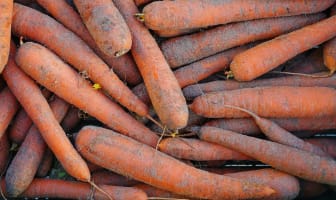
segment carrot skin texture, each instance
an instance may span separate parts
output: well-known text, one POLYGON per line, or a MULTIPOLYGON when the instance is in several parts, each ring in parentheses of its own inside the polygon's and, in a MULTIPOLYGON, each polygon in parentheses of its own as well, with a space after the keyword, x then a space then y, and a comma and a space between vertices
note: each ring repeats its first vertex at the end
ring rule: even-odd
POLYGON ((321 148, 323 151, 327 153, 334 158, 336 158, 336 140, 332 138, 307 138, 309 139, 305 139, 305 141, 310 143, 321 148))
POLYGON ((0 138, 4 135, 7 128, 14 116, 18 110, 20 106, 19 105, 16 98, 7 86, 0 92, 0 138))
POLYGON ((102 93, 93 89, 91 85, 53 53, 44 47, 34 43, 28 42, 21 46, 17 53, 16 61, 21 68, 35 80, 53 92, 58 96, 64 99, 71 104, 86 112, 97 119, 104 123, 111 128, 136 139, 151 146, 156 146, 159 137, 153 132, 132 117, 127 113, 118 105, 112 101, 102 93), (77 95, 73 95, 75 90, 77 95))
POLYGON ((116 133, 110 130, 92 126, 85 126, 78 134, 76 140, 76 146, 78 150, 86 159, 107 169, 143 182, 175 193, 193 197, 211 199, 229 199, 246 198, 267 196, 275 192, 267 186, 257 185, 243 180, 233 179, 199 170, 183 163, 169 156, 137 142, 132 139, 116 133), (128 164, 131 158, 134 165, 138 166, 137 171, 128 164), (168 167, 172 170, 163 170, 168 167))
MULTIPOLYGON (((42 159, 47 147, 37 127, 34 124, 29 130, 26 137, 20 147, 17 153, 13 159, 7 170, 5 178, 6 184, 7 194, 12 197, 16 197, 26 190, 33 180, 35 176, 42 159)), ((63 100, 57 97, 55 97, 54 101, 50 102, 50 107, 56 119, 59 123, 63 119, 70 105, 63 100)))
POLYGON ((10 49, 11 31, 11 20, 13 9, 13 0, 2 0, 0 3, 0 14, 1 12, 0 21, 0 29, 1 33, 0 38, 0 74, 1 74, 8 60, 9 56, 10 49))
POLYGON ((304 179, 332 185, 336 185, 336 178, 335 174, 336 162, 332 159, 315 155, 295 148, 280 144, 256 138, 217 128, 202 126, 198 135, 203 140, 216 143, 245 154, 254 158, 279 170, 304 179), (295 158, 288 162, 288 157, 295 158))
POLYGON ((294 87, 280 86, 278 87, 266 87, 248 88, 229 91, 208 93, 202 96, 196 97, 190 107, 192 111, 199 115, 211 118, 238 118, 249 116, 245 113, 227 108, 223 105, 231 105, 241 107, 251 111, 262 117, 288 118, 303 117, 314 117, 335 116, 336 104, 334 101, 330 102, 331 99, 336 99, 336 90, 331 88, 323 87, 294 87), (305 106, 304 102, 307 102, 309 106, 305 106))
MULTIPOLYGON (((69 140, 66 136, 63 130, 55 118, 50 108, 48 103, 42 94, 36 83, 21 70, 15 63, 13 55, 10 56, 9 64, 4 68, 3 75, 8 86, 26 111, 34 123, 38 128, 44 140, 68 173, 79 180, 86 181, 90 180, 90 172, 85 162, 76 151, 69 140)), ((11 46, 12 49, 14 46, 11 46)))
POLYGON ((295 30, 303 27, 307 25, 315 23, 326 17, 326 14, 318 14, 295 16, 264 19, 240 22, 232 24, 224 25, 197 33, 189 35, 169 39, 163 42, 160 46, 165 57, 170 66, 174 68, 190 63, 226 50, 230 48, 246 44, 250 42, 272 38, 295 30))
POLYGON ((130 54, 126 54, 117 58, 111 57, 104 54, 98 47, 87 29, 81 19, 80 15, 64 0, 60 0, 56 1, 52 0, 37 0, 38 3, 50 13, 60 22, 67 28, 79 36, 83 40, 85 41, 87 45, 91 47, 99 56, 101 58, 107 63, 119 77, 120 79, 125 81, 131 85, 135 85, 141 82, 142 79, 134 61, 130 54))
POLYGON ((186 126, 188 117, 188 108, 184 97, 177 81, 175 77, 156 42, 146 27, 134 17, 134 14, 138 13, 138 9, 132 0, 115 0, 113 1, 124 17, 131 31, 133 42, 131 52, 142 76, 147 90, 153 106, 162 123, 171 129, 178 129, 186 126))
POLYGON ((18 4, 14 4, 14 10, 12 28, 13 33, 20 36, 23 36, 43 44, 58 55, 65 61, 70 64, 81 72, 87 73, 90 79, 96 83, 99 83, 103 89, 117 101, 126 107, 130 110, 135 112, 141 116, 146 116, 148 113, 148 107, 139 100, 131 91, 103 61, 76 35, 52 18, 35 10, 18 4))
POLYGON ((276 38, 263 43, 240 54, 235 57, 230 65, 230 68, 236 80, 241 81, 250 81, 270 71, 291 58, 328 40, 336 36, 336 16, 333 16, 313 24, 276 38))
POLYGON ((48 173, 52 167, 54 157, 52 151, 48 148, 47 148, 44 153, 41 161, 36 172, 36 177, 44 177, 48 175, 48 173))
POLYGON ((284 0, 269 1, 265 0, 256 2, 252 0, 237 0, 233 1, 229 0, 220 1, 214 0, 200 0, 196 2, 192 0, 177 0, 173 1, 159 1, 151 3, 143 8, 144 20, 147 27, 154 30, 171 29, 183 29, 205 27, 212 25, 225 24, 230 22, 245 21, 255 19, 296 15, 321 12, 331 6, 336 1, 330 0, 321 2, 317 0, 304 1, 296 0, 284 0))
POLYGON ((118 10, 110 0, 98 0, 94 1, 88 0, 74 0, 74 3, 81 16, 82 19, 90 33, 97 45, 103 53, 109 56, 113 56, 118 57, 124 54, 130 50, 132 43, 132 39, 130 31, 124 20, 122 16, 118 10))
POLYGON ((6 132, 0 139, 0 174, 4 174, 3 173, 7 166, 9 157, 10 144, 6 132))
POLYGON ((92 179, 96 184, 103 185, 101 184, 107 185, 122 186, 126 186, 128 187, 133 186, 139 182, 137 181, 124 176, 122 176, 113 172, 105 170, 100 170, 92 173, 92 179))

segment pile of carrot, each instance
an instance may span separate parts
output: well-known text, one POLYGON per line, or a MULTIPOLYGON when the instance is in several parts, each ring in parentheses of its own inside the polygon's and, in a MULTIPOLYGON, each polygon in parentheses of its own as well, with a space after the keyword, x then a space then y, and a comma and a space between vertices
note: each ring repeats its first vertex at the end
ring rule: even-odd
POLYGON ((24 198, 99 199, 117 200, 132 199, 279 199, 316 198, 329 195, 336 196, 336 73, 336 0, 259 0, 181 0, 169 1, 147 0, 57 0, 2 0, 0 7, 0 199, 24 198))

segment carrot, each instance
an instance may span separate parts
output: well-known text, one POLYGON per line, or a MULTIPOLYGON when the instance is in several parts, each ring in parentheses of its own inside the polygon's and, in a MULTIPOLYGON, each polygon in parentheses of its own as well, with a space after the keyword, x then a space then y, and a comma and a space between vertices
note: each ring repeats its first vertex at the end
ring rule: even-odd
POLYGON ((175 200, 173 199, 182 200, 194 200, 184 196, 183 195, 179 195, 168 191, 167 190, 163 190, 156 187, 154 187, 150 185, 142 183, 138 183, 140 184, 135 185, 136 188, 140 189, 146 193, 148 197, 150 197, 154 199, 168 199, 175 200))
POLYGON ((173 30, 175 29, 169 29, 167 30, 156 30, 155 33, 159 36, 165 38, 180 36, 188 34, 195 32, 197 32, 198 29, 179 29, 173 30))
POLYGON ((52 167, 53 162, 54 158, 52 151, 48 148, 47 148, 44 153, 41 161, 36 172, 36 176, 39 177, 45 177, 47 176, 49 172, 52 167))
POLYGON ((188 86, 183 89, 183 92, 187 100, 191 100, 205 93, 233 90, 245 88, 249 88, 269 86, 286 86, 309 87, 317 86, 322 87, 331 87, 336 88, 336 76, 332 76, 324 78, 312 78, 300 76, 283 76, 285 77, 267 78, 263 79, 259 79, 247 82, 241 82, 234 80, 217 81, 213 81, 205 83, 201 83, 193 85, 188 86))
POLYGON ((211 118, 236 118, 247 117, 248 115, 240 111, 236 111, 225 107, 224 104, 241 107, 251 111, 262 117, 288 118, 303 117, 315 117, 332 116, 336 114, 336 103, 331 99, 336 99, 336 92, 334 89, 325 87, 304 87, 274 86, 272 87, 264 87, 248 88, 229 91, 208 93, 202 96, 197 97, 190 106, 192 111, 199 115, 211 118))
MULTIPOLYGON (((90 181, 90 172, 85 162, 76 151, 60 126, 48 104, 48 103, 42 94, 36 83, 31 79, 22 71, 18 67, 15 62, 12 54, 10 57, 8 65, 5 68, 3 72, 3 76, 8 86, 26 111, 40 132, 44 140, 60 162, 66 171, 72 176, 79 180, 86 181, 90 181)), ((10 48, 14 49, 15 48, 12 44, 10 48)), ((29 53, 31 57, 33 54, 29 53)))
POLYGON ((75 107, 71 107, 68 112, 64 118, 61 123, 61 125, 65 132, 69 133, 72 130, 78 125, 81 120, 80 116, 79 118, 79 114, 80 110, 79 109, 75 107))
POLYGON ((4 0, 0 2, 0 14, 1 12, 0 21, 0 33, 1 31, 0 38, 0 74, 1 74, 8 60, 10 49, 11 28, 11 20, 13 9, 13 0, 4 0))
POLYGON ((90 79, 101 86, 110 95, 117 101, 130 110, 142 116, 146 116, 148 113, 148 109, 146 105, 142 103, 118 77, 114 73, 80 38, 50 17, 30 8, 18 4, 14 4, 14 13, 13 17, 12 30, 14 34, 28 38, 43 44, 60 56, 65 61, 70 64, 84 74, 87 74, 90 79))
POLYGON ((112 101, 102 93, 93 89, 91 85, 53 53, 44 47, 35 43, 27 42, 21 46, 17 53, 16 61, 21 68, 35 80, 63 99, 94 117, 104 123, 111 128, 136 139, 151 146, 156 146, 158 139, 157 135, 142 124, 133 118, 118 105, 112 101))
POLYGON ((0 119, 0 138, 3 136, 8 126, 19 108, 19 104, 16 99, 15 97, 9 89, 10 88, 6 87, 0 93, 0 114, 1 112, 0 119))
MULTIPOLYGON (((47 146, 39 131, 37 126, 33 125, 29 130, 26 137, 20 147, 17 153, 9 166, 5 177, 7 194, 12 197, 16 197, 26 190, 33 180, 35 176, 42 159, 47 146)), ((61 121, 65 115, 70 105, 63 100, 55 97, 53 101, 50 103, 50 107, 57 122, 61 121)))
POLYGON ((171 29, 184 29, 202 27, 206 27, 212 25, 224 24, 232 22, 242 21, 265 18, 305 14, 321 12, 331 6, 336 1, 332 0, 329 0, 321 2, 317 0, 302 1, 300 0, 280 0, 268 1, 238 0, 233 1, 227 0, 222 1, 212 0, 176 0, 174 1, 160 1, 154 2, 144 7, 142 17, 147 27, 154 30, 171 29))
POLYGON ((166 138, 161 141, 159 145, 159 151, 163 152, 176 158, 182 159, 202 161, 211 160, 251 160, 251 158, 246 156, 243 154, 233 151, 230 149, 225 148, 220 145, 210 143, 198 140, 198 139, 174 138, 166 138))
MULTIPOLYGON (((33 123, 32 121, 25 110, 24 109, 20 109, 13 120, 8 132, 9 139, 17 144, 21 144, 26 136, 29 129, 32 125, 33 123)), ((50 91, 44 89, 42 92, 43 96, 46 98, 50 97, 51 95, 50 91)))
POLYGON ((133 16, 139 11, 132 0, 115 0, 113 1, 122 14, 125 19, 127 24, 130 28, 133 41, 131 52, 142 76, 148 93, 155 111, 164 125, 165 125, 170 129, 178 129, 186 126, 188 117, 188 108, 184 97, 176 79, 158 46, 156 42, 148 30, 138 21, 133 16))
POLYGON ((38 3, 44 8, 56 19, 60 22, 67 28, 79 36, 83 40, 85 41, 87 45, 91 47, 99 56, 101 58, 107 63, 119 77, 122 80, 126 81, 128 84, 135 85, 141 82, 142 79, 134 61, 130 54, 126 54, 117 58, 105 55, 98 47, 87 29, 81 19, 80 15, 64 0, 60 0, 56 1, 52 0, 37 0, 38 3))
POLYGON ((9 156, 10 144, 8 140, 7 134, 5 133, 0 139, 0 174, 2 175, 7 167, 7 165, 9 161, 9 156))
MULTIPOLYGON (((60 180, 46 179, 34 179, 32 183, 25 192, 20 195, 21 197, 32 198, 39 198, 72 199, 91 199, 91 198, 99 200, 108 199, 105 195, 99 191, 93 190, 89 184, 80 182, 60 180)), ((133 199, 146 200, 148 196, 142 191, 138 189, 129 187, 124 187, 104 185, 99 185, 105 191, 115 200, 135 200, 133 199)), ((3 181, 2 184, 3 191, 6 191, 3 181)))
POLYGON ((165 41, 161 44, 161 48, 165 57, 172 68, 175 68, 198 60, 215 54, 228 49, 234 47, 246 44, 250 42, 272 38, 292 31, 317 22, 327 16, 324 14, 313 14, 311 15, 306 15, 263 19, 241 22, 220 26, 201 32, 189 35, 173 38, 165 41))
POLYGON ((305 139, 305 141, 310 143, 319 147, 325 152, 329 154, 331 156, 335 158, 336 158, 336 140, 332 138, 308 138, 310 139, 305 139))
POLYGON ((132 41, 131 33, 122 16, 118 10, 111 1, 107 0, 98 0, 94 1, 86 0, 74 0, 74 3, 81 16, 81 17, 94 40, 101 51, 107 55, 112 56, 118 57, 124 54, 129 51, 131 47, 132 41))
POLYGON ((325 66, 330 70, 329 74, 334 74, 336 70, 336 37, 332 39, 331 40, 324 44, 323 49, 323 57, 325 66))
POLYGON ((132 139, 116 133, 110 130, 98 127, 90 126, 86 126, 80 130, 76 138, 76 146, 79 152, 88 160, 107 169, 134 179, 171 192, 192 197, 210 199, 238 199, 255 198, 268 196, 275 191, 266 186, 260 185, 245 181, 245 179, 236 179, 214 174, 194 168, 179 161, 167 155, 147 146, 137 142, 132 139), (129 165, 130 160, 132 160, 133 165, 129 165), (135 170, 133 166, 138 166, 135 170))
POLYGON ((254 158, 279 170, 304 179, 308 180, 332 185, 336 185, 336 178, 335 174, 336 162, 328 157, 321 157, 299 149, 269 141, 256 138, 217 128, 202 126, 198 134, 202 140, 216 143, 245 154, 254 158), (292 158, 289 163, 288 158, 292 158))
POLYGON ((336 36, 336 16, 333 16, 313 24, 287 34, 281 36, 263 43, 236 56, 231 63, 230 68, 236 80, 241 81, 250 81, 264 74, 297 55, 336 36), (294 48, 287 48, 291 46, 294 48), (248 68, 246 66, 248 62, 248 68))
POLYGON ((123 186, 133 186, 139 182, 124 176, 114 173, 110 171, 104 170, 100 170, 98 171, 94 171, 96 172, 92 173, 92 179, 95 183, 100 185, 102 184, 106 185, 123 186))

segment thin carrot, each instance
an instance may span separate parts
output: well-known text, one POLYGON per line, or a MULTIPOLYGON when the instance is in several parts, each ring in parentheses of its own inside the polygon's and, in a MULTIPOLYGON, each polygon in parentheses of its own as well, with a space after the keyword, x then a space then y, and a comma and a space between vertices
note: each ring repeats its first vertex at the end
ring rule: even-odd
POLYGON ((46 177, 51 169, 53 164, 54 158, 52 151, 48 148, 47 148, 44 153, 42 159, 36 172, 36 177, 46 177))
MULTIPOLYGON (((39 131, 37 126, 33 125, 29 130, 26 137, 21 145, 19 149, 9 166, 7 170, 5 179, 6 181, 6 190, 8 195, 12 197, 16 197, 26 190, 33 180, 35 176, 44 154, 46 150, 47 146, 39 131)), ((54 97, 54 100, 50 103, 50 107, 57 122, 61 121, 65 115, 70 105, 63 100, 57 97, 54 97)), ((62 146, 58 148, 63 148, 62 146)))
POLYGON ((79 115, 80 110, 79 109, 75 107, 71 107, 68 112, 64 118, 61 123, 61 125, 65 132, 68 133, 72 130, 78 125, 81 120, 80 116, 79 115))
POLYGON ((9 89, 10 88, 6 87, 0 93, 0 114, 1 112, 0 119, 0 138, 3 136, 7 128, 14 116, 18 110, 20 106, 15 97, 9 89))
POLYGON ((63 99, 99 120, 111 128, 136 139, 151 146, 156 146, 158 140, 158 136, 123 110, 121 107, 112 101, 101 92, 93 89, 91 85, 69 66, 66 64, 58 57, 46 48, 35 43, 27 42, 21 46, 17 53, 16 61, 21 68, 35 80, 63 99))
POLYGON ((276 38, 263 43, 240 54, 235 57, 230 66, 230 68, 236 80, 243 81, 250 81, 264 74, 297 55, 336 36, 336 16, 333 16, 313 24, 276 38), (292 47, 294 48, 287 48, 292 47))
POLYGON ((148 113, 148 107, 139 100, 130 90, 102 60, 77 36, 52 18, 35 10, 18 4, 14 4, 14 12, 12 26, 12 30, 14 34, 28 38, 41 43, 45 45, 57 54, 63 59, 84 74, 87 74, 90 79, 96 83, 100 84, 103 89, 117 101, 130 110, 142 116, 146 116, 148 113))
POLYGON ((254 158, 279 170, 304 179, 332 185, 336 185, 336 162, 332 159, 325 157, 321 157, 298 149, 273 142, 260 139, 217 128, 202 126, 198 135, 203 140, 220 144, 228 148, 238 151, 254 158), (288 158, 292 158, 289 163, 288 158))
POLYGON ((11 28, 11 24, 13 8, 13 0, 2 0, 0 3, 0 14, 1 12, 0 21, 0 33, 1 31, 0 38, 0 74, 1 74, 8 60, 9 56, 10 48, 11 28))
POLYGON ((174 68, 184 65, 215 54, 228 49, 234 47, 260 40, 272 38, 295 30, 303 27, 307 25, 315 23, 327 16, 324 14, 313 14, 309 15, 305 15, 284 17, 246 21, 220 26, 194 34, 173 38, 162 42, 161 47, 162 51, 170 66, 174 68))
POLYGON ((7 167, 9 160, 8 161, 9 157, 10 145, 6 132, 0 139, 0 174, 1 176, 7 167))
POLYGON ((335 158, 336 158, 336 139, 330 138, 307 138, 309 139, 305 139, 305 141, 317 146, 319 146, 323 151, 327 153, 331 156, 335 158))
POLYGON ((206 27, 212 25, 224 24, 232 22, 243 21, 265 18, 284 16, 288 16, 321 12, 331 6, 336 1, 332 0, 323 1, 315 0, 304 1, 298 0, 279 0, 269 1, 265 0, 261 1, 247 0, 237 0, 233 1, 227 0, 222 1, 212 0, 176 0, 174 1, 156 1, 144 7, 142 17, 147 27, 154 30, 171 29, 184 29, 202 27, 206 27))
POLYGON ((121 186, 125 186, 129 187, 139 183, 139 182, 129 178, 115 173, 107 170, 100 170, 92 173, 92 180, 97 184, 102 185, 100 184, 108 185, 121 186))
POLYGON ((266 186, 247 182, 243 179, 234 179, 200 170, 192 167, 156 150, 110 130, 98 127, 88 126, 82 128, 76 138, 76 146, 79 152, 88 160, 105 168, 118 173, 168 191, 192 197, 211 199, 238 199, 255 198, 268 196, 275 191, 266 186), (130 160, 132 160, 133 165, 129 165, 130 160), (133 166, 137 166, 136 170, 133 166))
POLYGON ((336 90, 331 88, 323 87, 304 87, 274 86, 272 87, 264 87, 248 88, 229 91, 208 93, 202 96, 197 97, 190 106, 192 111, 199 115, 211 118, 236 118, 247 117, 248 115, 240 111, 233 110, 225 107, 224 104, 241 107, 249 110, 261 117, 289 118, 302 117, 312 117, 335 116, 336 112, 336 103, 332 100, 336 98, 336 90))

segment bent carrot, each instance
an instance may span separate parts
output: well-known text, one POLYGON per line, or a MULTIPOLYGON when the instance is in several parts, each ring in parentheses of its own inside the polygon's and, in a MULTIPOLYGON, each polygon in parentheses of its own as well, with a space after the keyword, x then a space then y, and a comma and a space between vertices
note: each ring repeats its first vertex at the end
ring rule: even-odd
POLYGON ((8 60, 9 56, 10 49, 11 29, 11 24, 13 8, 13 0, 4 0, 0 2, 0 14, 1 12, 0 21, 0 33, 1 31, 0 38, 0 74, 1 74, 8 60))
POLYGON ((297 55, 336 36, 336 16, 333 16, 313 24, 287 34, 278 37, 263 43, 240 54, 235 57, 230 65, 230 68, 236 80, 241 81, 250 81, 264 74, 297 55), (294 48, 287 48, 292 47, 294 48))
POLYGON ((53 162, 54 158, 52 151, 48 148, 47 148, 44 153, 41 161, 36 172, 36 177, 46 177, 51 169, 52 167, 53 162))
POLYGON ((332 159, 325 157, 321 157, 298 149, 273 142, 260 139, 217 128, 203 126, 200 130, 198 134, 201 139, 203 140, 220 144, 228 148, 238 151, 254 158, 279 170, 304 179, 332 185, 336 185, 336 162, 332 159), (289 161, 288 163, 288 158, 294 158, 289 161))
POLYGON ((21 46, 17 53, 16 61, 21 68, 35 80, 60 97, 104 123, 111 128, 136 139, 144 143, 152 146, 156 146, 159 137, 153 132, 132 117, 127 113, 118 105, 112 101, 101 92, 93 89, 91 85, 70 67, 54 54, 46 48, 35 43, 27 42, 21 46), (74 95, 74 91, 76 91, 76 95, 74 95))
POLYGON ((4 135, 7 128, 14 116, 19 108, 19 103, 18 103, 16 98, 9 89, 10 88, 6 87, 0 93, 0 138, 4 135))
POLYGON ((172 68, 176 68, 183 65, 188 64, 201 59, 215 54, 228 49, 234 47, 260 40, 272 38, 295 30, 303 27, 307 25, 315 23, 327 16, 324 14, 314 14, 310 15, 305 15, 264 19, 241 22, 220 26, 194 34, 169 39, 163 42, 160 47, 167 61, 172 68))
POLYGON ((8 159, 9 159, 10 144, 8 140, 7 134, 5 133, 0 139, 0 174, 2 175, 7 167, 7 165, 9 161, 8 159))
POLYGON ((309 139, 305 139, 305 141, 310 143, 319 147, 325 152, 329 154, 331 156, 335 158, 336 158, 336 140, 332 138, 307 138, 309 139))
POLYGON ((146 116, 148 113, 148 107, 139 100, 130 90, 114 73, 80 38, 60 24, 52 18, 35 10, 18 4, 14 4, 14 10, 12 26, 12 30, 14 34, 28 38, 46 45, 49 49, 55 52, 63 59, 81 72, 88 75, 90 79, 96 83, 100 84, 103 89, 117 101, 130 110, 142 116, 146 116))
POLYGON ((237 0, 233 1, 227 0, 222 1, 212 0, 176 0, 174 1, 156 1, 144 7, 142 17, 147 27, 154 30, 171 29, 183 29, 205 27, 212 25, 225 24, 230 22, 245 21, 255 19, 305 14, 321 12, 331 6, 336 1, 332 0, 322 1, 314 0, 305 1, 297 0, 279 0, 269 1, 265 0, 256 2, 252 0, 237 0))
POLYGON ((101 184, 108 185, 121 186, 125 186, 130 187, 128 186, 133 186, 139 182, 129 178, 115 173, 110 171, 104 170, 100 170, 92 173, 92 179, 96 184, 101 185, 101 184))
POLYGON ((272 87, 264 87, 248 88, 229 91, 208 93, 202 96, 197 97, 190 106, 192 111, 199 115, 211 118, 236 118, 247 117, 248 115, 240 111, 233 110, 224 106, 224 104, 241 107, 249 110, 261 117, 289 118, 302 117, 313 117, 334 116, 336 113, 336 103, 332 100, 336 98, 336 90, 331 88, 323 87, 304 87, 274 86, 272 87))
POLYGON ((196 169, 154 149, 137 142, 132 139, 103 128, 91 126, 87 126, 82 128, 76 138, 76 146, 79 152, 88 160, 105 168, 118 173, 168 191, 192 197, 211 199, 241 199, 262 197, 268 196, 275 191, 266 186, 260 185, 245 181, 245 179, 236 179, 223 176, 196 169), (133 165, 129 165, 129 160, 132 160, 133 165), (135 170, 133 166, 137 166, 135 170))
POLYGON ((171 129, 178 129, 186 126, 188 117, 188 108, 184 97, 175 77, 158 46, 156 42, 148 30, 138 21, 134 17, 138 10, 133 0, 115 0, 113 1, 124 17, 131 31, 133 42, 131 52, 142 76, 148 93, 155 111, 164 125, 171 129))

